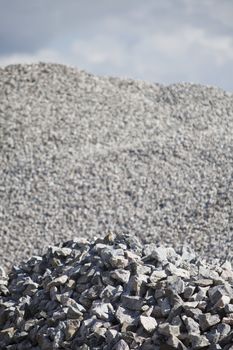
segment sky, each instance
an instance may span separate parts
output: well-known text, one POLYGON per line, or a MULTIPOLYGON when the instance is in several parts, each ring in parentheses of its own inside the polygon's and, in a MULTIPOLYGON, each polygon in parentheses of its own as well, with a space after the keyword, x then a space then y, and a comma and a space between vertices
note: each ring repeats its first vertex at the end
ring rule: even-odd
POLYGON ((0 0, 0 66, 16 63, 47 62, 67 64, 97 75, 107 75, 144 80, 157 83, 168 84, 179 82, 189 82, 216 86, 232 92, 233 88, 233 0, 80 0, 0 0))

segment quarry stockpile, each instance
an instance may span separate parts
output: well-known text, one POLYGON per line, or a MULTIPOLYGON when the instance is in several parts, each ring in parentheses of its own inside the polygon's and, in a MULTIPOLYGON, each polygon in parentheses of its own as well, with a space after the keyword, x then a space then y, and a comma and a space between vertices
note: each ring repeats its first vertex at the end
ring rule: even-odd
POLYGON ((83 71, 61 65, 40 63, 33 65, 12 65, 0 70, 0 264, 8 268, 33 254, 39 254, 43 247, 79 236, 84 237, 102 236, 110 230, 116 233, 131 233, 145 242, 178 248, 185 242, 204 258, 210 261, 214 258, 232 259, 233 199, 233 95, 216 88, 190 84, 178 84, 166 86, 127 79, 94 76, 83 71))
POLYGON ((216 349, 233 350, 233 272, 231 264, 227 261, 221 265, 211 265, 200 259, 188 248, 184 248, 178 253, 174 249, 150 244, 142 246, 133 235, 114 235, 110 233, 104 238, 89 242, 84 239, 80 239, 49 247, 43 256, 33 256, 27 261, 12 269, 8 276, 2 269, 0 280, 0 348, 12 350, 46 350, 63 349, 118 350, 139 349, 143 350, 202 349, 216 349))

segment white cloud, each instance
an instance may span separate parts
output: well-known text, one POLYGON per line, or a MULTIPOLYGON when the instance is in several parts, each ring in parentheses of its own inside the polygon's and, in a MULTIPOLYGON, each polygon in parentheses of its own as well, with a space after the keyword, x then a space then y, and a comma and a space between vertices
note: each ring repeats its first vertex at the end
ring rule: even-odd
POLYGON ((123 42, 121 42, 116 38, 112 38, 108 36, 99 35, 87 40, 78 40, 73 43, 71 47, 71 51, 73 55, 77 58, 77 60, 81 59, 90 65, 107 64, 113 64, 117 66, 121 65, 122 61, 124 61, 124 57, 127 55, 126 48, 123 42))
POLYGON ((123 21, 119 23, 119 32, 108 30, 105 35, 94 35, 84 40, 76 40, 71 46, 72 59, 83 68, 103 74, 110 74, 127 75, 142 79, 152 79, 163 82, 169 82, 169 78, 177 80, 188 80, 195 81, 204 77, 206 73, 206 66, 213 69, 213 71, 233 62, 233 41, 231 37, 226 35, 212 35, 202 28, 197 28, 193 26, 178 26, 172 31, 150 31, 146 25, 138 31, 138 28, 132 28, 123 21), (127 38, 121 41, 122 32, 127 29, 127 38), (137 39, 133 40, 135 34, 137 34, 137 39))
POLYGON ((233 12, 233 2, 230 0, 198 0, 191 1, 189 0, 184 0, 184 4, 188 13, 192 16, 196 13, 200 16, 204 16, 206 20, 206 26, 213 20, 216 27, 220 27, 219 24, 221 24, 221 26, 233 30, 232 10, 233 12))
MULTIPOLYGON (((36 62, 40 61, 55 62, 74 65, 96 74, 105 75, 126 76, 140 79, 160 82, 165 84, 177 81, 189 81, 217 85, 221 83, 223 87, 232 89, 232 81, 229 73, 233 65, 233 24, 232 17, 233 3, 229 0, 171 0, 142 2, 138 0, 120 0, 116 1, 102 0, 90 6, 91 2, 87 0, 72 0, 70 9, 63 0, 56 2, 57 16, 53 15, 55 7, 53 0, 45 11, 40 2, 37 21, 39 25, 35 26, 32 37, 27 36, 28 25, 23 26, 17 25, 20 35, 9 25, 12 40, 11 50, 19 42, 27 43, 21 54, 16 50, 16 54, 0 55, 0 65, 23 62, 36 62), (38 45, 31 46, 38 38, 42 38, 38 45), (41 20, 44 24, 44 29, 41 33, 41 20), (29 53, 36 49, 36 53, 29 53), (45 36, 48 40, 44 41, 45 36)), ((29 27, 34 21, 37 13, 29 6, 31 13, 29 27)), ((8 46, 8 31, 5 36, 5 51, 8 46)), ((14 10, 16 21, 18 11, 14 10)), ((0 34, 2 24, 0 20, 0 34)), ((11 14, 12 8, 7 11, 11 14)), ((1 46, 3 52, 4 45, 1 46)))
POLYGON ((41 61, 46 62, 52 62, 50 63, 57 62, 64 62, 64 58, 60 53, 55 50, 45 49, 41 49, 34 54, 20 53, 11 54, 7 55, 1 55, 0 58, 0 66, 4 67, 5 66, 12 64, 25 63, 36 63, 41 61))
POLYGON ((220 64, 221 65, 233 60, 233 39, 229 36, 221 36, 209 35, 204 29, 192 27, 185 27, 178 30, 168 33, 158 33, 153 36, 153 40, 157 50, 166 55, 173 54, 178 56, 191 54, 197 51, 200 55, 198 60, 204 56, 212 58, 212 63, 220 64))

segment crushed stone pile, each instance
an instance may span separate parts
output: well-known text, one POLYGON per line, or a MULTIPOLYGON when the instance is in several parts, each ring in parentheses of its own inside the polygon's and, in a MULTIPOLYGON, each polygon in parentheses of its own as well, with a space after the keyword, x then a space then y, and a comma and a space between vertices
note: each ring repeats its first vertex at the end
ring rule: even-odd
POLYGON ((111 233, 103 238, 98 238, 90 243, 86 239, 74 240, 55 246, 50 246, 44 256, 34 256, 17 267, 13 267, 7 276, 2 268, 0 283, 0 348, 12 350, 89 349, 93 350, 164 349, 216 349, 233 350, 233 270, 229 261, 219 265, 211 265, 197 257, 188 247, 183 247, 179 253, 172 248, 159 246, 155 244, 142 245, 136 238, 129 235, 115 235, 111 233))
POLYGON ((61 65, 40 63, 32 65, 13 65, 0 69, 0 263, 9 268, 23 259, 40 253, 42 247, 74 238, 77 232, 84 238, 105 234, 110 230, 121 234, 132 232, 144 242, 152 242, 177 248, 185 241, 202 256, 210 261, 216 257, 232 260, 233 221, 233 95, 217 88, 190 84, 178 84, 166 86, 127 79, 94 76, 83 71, 61 65))

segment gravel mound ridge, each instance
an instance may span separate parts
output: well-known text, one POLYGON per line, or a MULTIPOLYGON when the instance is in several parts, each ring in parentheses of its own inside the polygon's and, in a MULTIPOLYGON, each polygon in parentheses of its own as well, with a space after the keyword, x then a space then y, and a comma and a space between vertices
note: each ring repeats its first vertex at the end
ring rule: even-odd
POLYGON ((75 232, 86 238, 98 234, 107 233, 109 229, 117 233, 133 232, 144 241, 179 247, 185 241, 206 258, 220 257, 232 260, 233 196, 233 95, 216 88, 189 84, 179 84, 168 86, 137 81, 107 77, 99 77, 61 65, 43 63, 32 65, 12 65, 0 70, 0 254, 1 264, 8 267, 26 257, 39 253, 42 247, 75 237, 75 232))
POLYGON ((126 235, 114 235, 110 233, 103 239, 99 238, 91 243, 84 239, 68 242, 55 246, 50 246, 43 256, 34 256, 17 267, 13 267, 8 276, 1 269, 0 288, 0 348, 13 350, 96 349, 108 350, 148 349, 220 349, 229 350, 233 348, 233 270, 229 261, 216 268, 196 257, 190 249, 184 247, 178 254, 173 248, 158 246, 154 244, 141 245, 137 239, 126 235))

